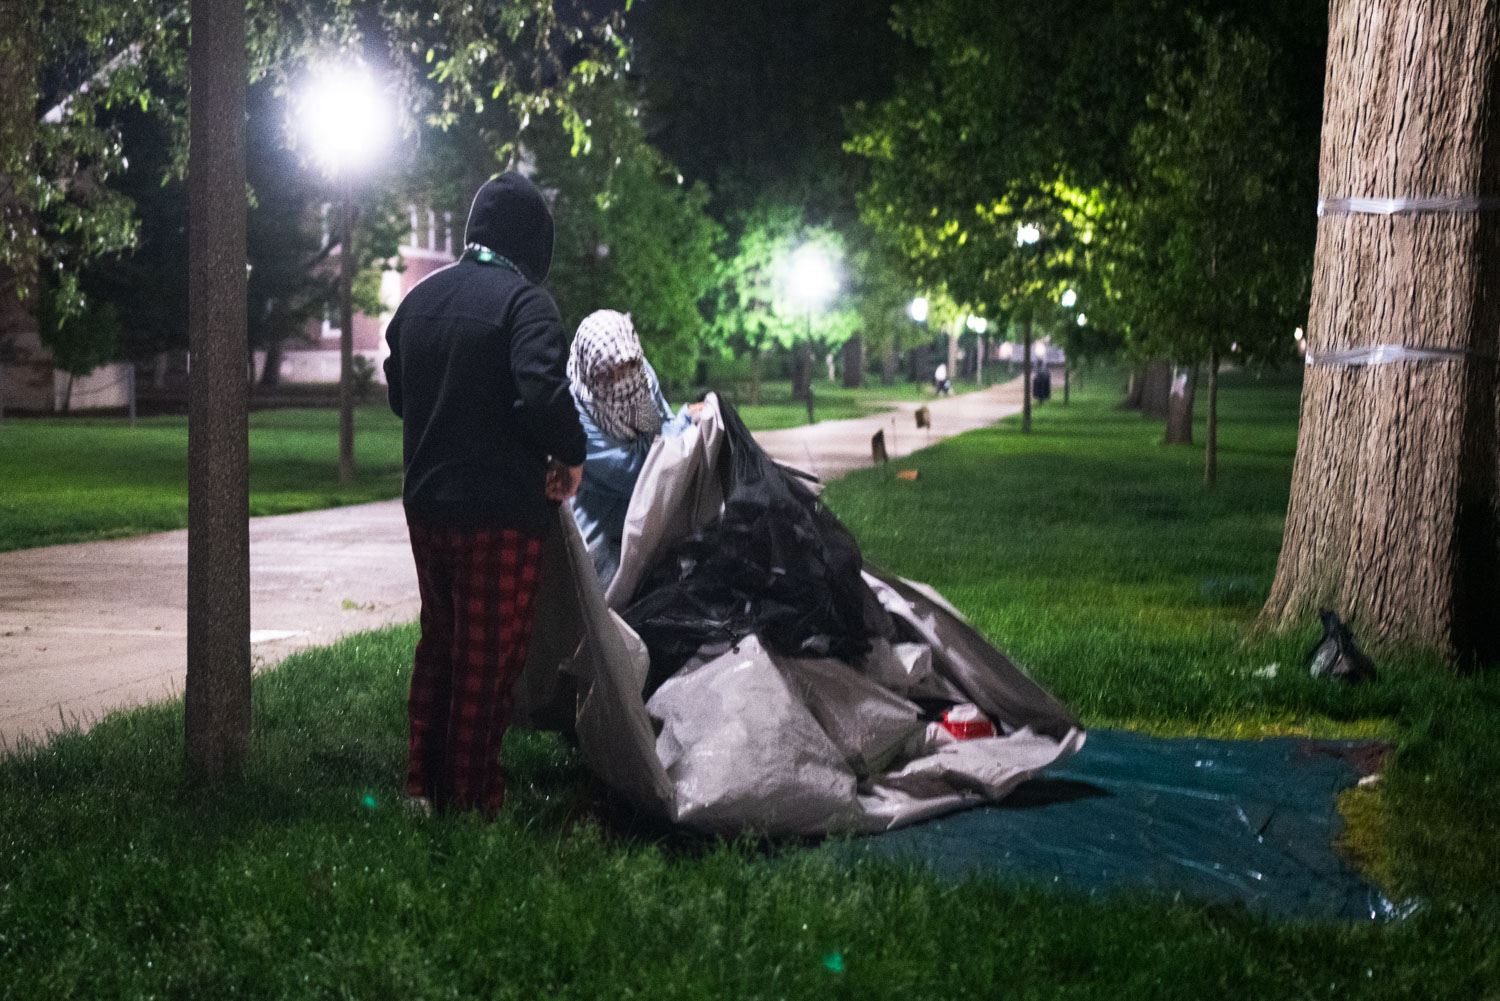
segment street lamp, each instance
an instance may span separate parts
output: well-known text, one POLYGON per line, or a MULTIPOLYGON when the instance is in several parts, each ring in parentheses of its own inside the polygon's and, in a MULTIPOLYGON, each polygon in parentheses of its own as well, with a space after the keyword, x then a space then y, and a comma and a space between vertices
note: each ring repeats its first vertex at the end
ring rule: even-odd
POLYGON ((353 413, 353 322, 352 289, 355 268, 353 182, 355 174, 372 160, 388 139, 391 119, 371 75, 362 68, 351 64, 333 64, 316 69, 303 94, 298 111, 300 128, 315 161, 338 185, 340 208, 339 230, 340 268, 338 295, 341 327, 339 400, 340 418, 339 443, 339 480, 342 486, 352 484, 355 479, 353 413))
POLYGON ((806 242, 790 256, 787 284, 791 298, 804 306, 806 311, 807 351, 808 364, 806 398, 809 422, 814 423, 814 408, 811 372, 812 332, 812 317, 814 310, 822 308, 830 302, 838 289, 838 281, 830 255, 822 246, 806 242))
POLYGON ((913 321, 920 324, 927 321, 929 310, 929 305, 928 300, 924 297, 915 297, 908 306, 908 314, 913 321))
POLYGON ((986 318, 975 315, 969 315, 966 321, 966 325, 969 330, 975 333, 976 363, 975 381, 978 386, 983 387, 983 366, 986 347, 985 337, 988 327, 988 322, 986 318))

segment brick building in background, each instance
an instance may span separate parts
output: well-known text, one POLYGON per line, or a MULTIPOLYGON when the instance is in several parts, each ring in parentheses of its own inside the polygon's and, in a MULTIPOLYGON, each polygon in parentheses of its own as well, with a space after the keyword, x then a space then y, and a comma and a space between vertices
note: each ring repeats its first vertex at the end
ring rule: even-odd
MULTIPOLYGON (((410 289, 432 272, 454 261, 462 249, 461 238, 454 235, 452 214, 412 205, 408 210, 411 229, 399 250, 404 270, 383 272, 380 296, 383 312, 378 318, 355 313, 353 323, 353 351, 375 365, 375 380, 383 382, 382 362, 389 352, 383 336, 385 327, 398 304, 410 289)), ((310 322, 303 341, 292 341, 285 344, 279 377, 286 383, 337 383, 339 375, 340 341, 337 306, 331 303, 322 320, 310 322)), ((256 352, 256 377, 260 378, 265 352, 256 352)), ((327 266, 338 268, 337 250, 327 266)))
MULTIPOLYGON (((454 261, 463 247, 453 231, 453 214, 415 206, 409 207, 410 231, 398 250, 405 268, 382 274, 380 317, 354 314, 354 353, 374 365, 375 380, 384 382, 381 364, 389 351, 383 337, 386 323, 405 294, 428 274, 454 261)), ((69 393, 67 373, 53 369, 50 353, 38 338, 35 318, 19 299, 0 296, 0 343, 6 346, 0 357, 0 405, 5 411, 38 414, 61 413, 69 393)), ((185 397, 190 358, 180 349, 134 366, 127 362, 111 363, 72 381, 70 410, 120 409, 129 406, 133 379, 138 395, 169 406, 175 397, 185 397)), ((339 380, 340 336, 336 305, 331 305, 322 320, 310 322, 302 339, 289 341, 283 346, 280 373, 282 383, 335 385, 339 380)), ((266 354, 254 352, 254 379, 261 379, 266 354)), ((336 249, 325 266, 338 269, 338 254, 336 249)))

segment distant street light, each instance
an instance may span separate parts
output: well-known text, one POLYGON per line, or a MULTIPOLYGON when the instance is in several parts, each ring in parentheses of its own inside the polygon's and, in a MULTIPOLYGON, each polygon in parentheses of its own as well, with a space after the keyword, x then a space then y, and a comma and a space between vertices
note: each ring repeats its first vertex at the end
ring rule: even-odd
POLYGON ((812 387, 812 319, 814 311, 825 307, 838 291, 838 280, 831 257, 823 247, 807 242, 797 249, 788 262, 787 287, 791 298, 806 309, 807 395, 806 400, 809 423, 814 423, 814 395, 812 387))
POLYGON ((1034 244, 1040 239, 1040 231, 1035 225, 1027 223, 1018 227, 1017 232, 1017 242, 1018 246, 1029 246, 1034 244))
POLYGON ((1068 289, 1063 294, 1060 301, 1063 308, 1072 308, 1077 302, 1077 295, 1074 290, 1068 289))
POLYGON ((355 270, 353 176, 372 161, 390 137, 391 116, 372 77, 362 68, 350 65, 328 65, 315 71, 298 108, 300 129, 319 167, 338 184, 340 207, 339 233, 340 269, 338 294, 341 324, 339 401, 340 417, 339 450, 339 482, 350 486, 355 480, 353 413, 353 322, 352 289, 355 270))
POLYGON ((910 303, 907 310, 908 314, 913 321, 919 323, 925 323, 928 317, 929 305, 928 300, 924 297, 916 297, 910 303))

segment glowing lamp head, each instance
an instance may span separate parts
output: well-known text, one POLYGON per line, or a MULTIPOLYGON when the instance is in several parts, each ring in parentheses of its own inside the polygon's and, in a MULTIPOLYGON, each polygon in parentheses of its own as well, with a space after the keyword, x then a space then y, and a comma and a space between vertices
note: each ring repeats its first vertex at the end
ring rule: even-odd
POLYGON ((1060 301, 1062 306, 1066 308, 1071 308, 1077 303, 1077 295, 1074 290, 1068 289, 1063 294, 1060 301))
POLYGON ((341 176, 356 171, 386 145, 391 131, 390 114, 371 75, 360 67, 343 65, 325 67, 315 73, 303 94, 299 109, 300 129, 319 165, 330 173, 341 176))
POLYGON ((1035 244, 1040 238, 1040 230, 1034 225, 1028 223, 1018 227, 1017 232, 1017 242, 1018 246, 1027 246, 1035 244))
POLYGON ((804 244, 795 251, 789 263, 788 286, 792 298, 807 308, 817 308, 832 299, 838 288, 838 283, 832 262, 824 249, 812 244, 804 244))
POLYGON ((915 297, 908 306, 908 314, 912 320, 918 323, 923 323, 927 321, 929 310, 929 305, 928 300, 924 297, 915 297))
POLYGON ((983 334, 987 331, 988 323, 985 318, 974 315, 969 315, 966 320, 965 326, 971 331, 978 334, 983 334))

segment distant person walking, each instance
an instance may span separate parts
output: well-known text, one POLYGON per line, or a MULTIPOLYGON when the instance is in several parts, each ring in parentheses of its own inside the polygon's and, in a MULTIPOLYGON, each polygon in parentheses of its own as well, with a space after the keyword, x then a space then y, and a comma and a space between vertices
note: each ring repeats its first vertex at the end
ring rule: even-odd
POLYGON ((504 802, 505 777, 498 756, 511 709, 511 690, 524 663, 530 641, 542 540, 559 503, 576 493, 586 446, 564 371, 567 343, 557 306, 541 285, 551 265, 554 223, 539 188, 513 171, 494 178, 478 189, 468 218, 465 251, 458 261, 426 278, 403 300, 387 330, 391 354, 385 363, 391 408, 403 420, 404 505, 421 595, 421 637, 416 649, 409 701, 409 767, 405 791, 414 809, 474 809, 493 816, 504 802))
POLYGON ((940 363, 934 371, 933 380, 934 388, 936 395, 949 395, 951 392, 951 382, 949 378, 947 367, 945 363, 940 363))

